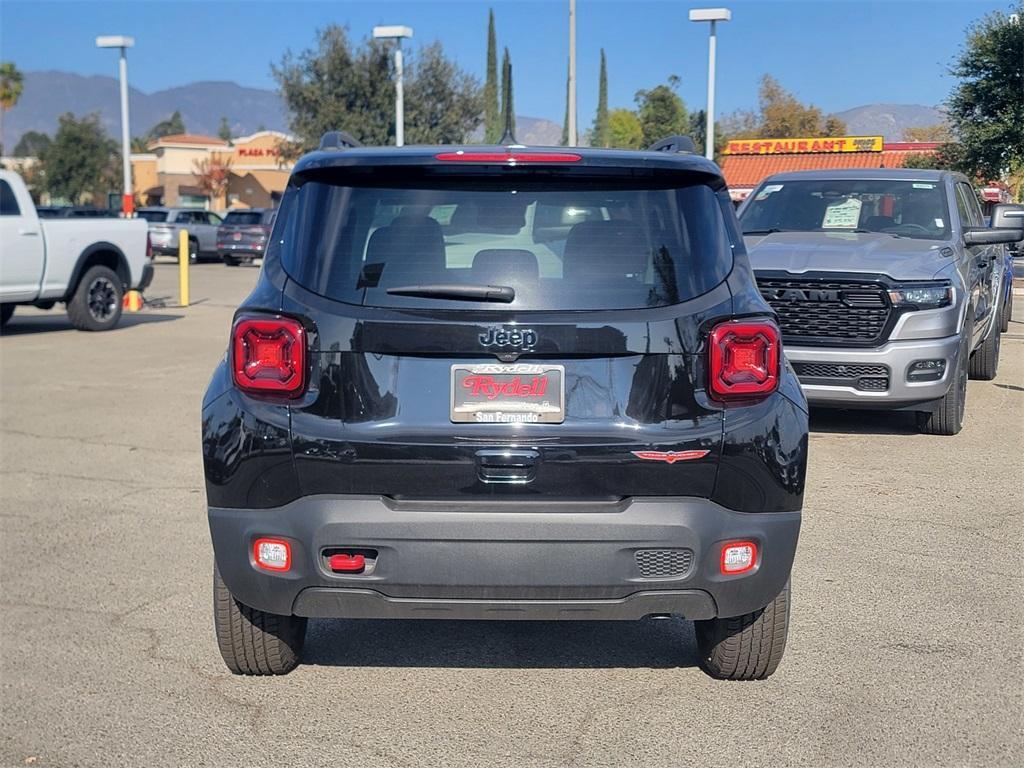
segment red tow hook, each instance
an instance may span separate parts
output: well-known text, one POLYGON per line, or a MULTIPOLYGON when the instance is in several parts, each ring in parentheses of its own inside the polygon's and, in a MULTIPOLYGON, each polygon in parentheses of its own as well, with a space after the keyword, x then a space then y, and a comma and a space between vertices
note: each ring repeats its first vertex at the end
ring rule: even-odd
POLYGON ((331 570, 335 572, 352 573, 361 573, 365 568, 365 559, 363 554, 336 554, 329 557, 329 566, 331 570))

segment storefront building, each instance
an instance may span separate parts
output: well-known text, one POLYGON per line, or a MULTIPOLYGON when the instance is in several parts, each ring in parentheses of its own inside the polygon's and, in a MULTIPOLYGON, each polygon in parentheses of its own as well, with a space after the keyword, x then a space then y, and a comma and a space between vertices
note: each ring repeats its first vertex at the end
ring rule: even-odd
POLYGON ((280 144, 291 140, 286 134, 274 131, 262 131, 248 136, 235 138, 230 143, 216 137, 182 134, 167 136, 150 143, 148 152, 131 156, 134 192, 137 206, 161 205, 175 207, 195 207, 210 210, 275 207, 285 189, 292 165, 281 158, 280 144), (219 168, 227 175, 226 190, 218 196, 211 196, 203 183, 202 175, 212 167, 219 168))
POLYGON ((745 199, 762 180, 773 174, 793 171, 862 168, 902 168, 908 156, 924 154, 935 154, 940 143, 917 142, 885 143, 882 136, 850 136, 845 137, 774 139, 743 139, 729 141, 723 153, 721 165, 733 201, 737 203, 745 199))

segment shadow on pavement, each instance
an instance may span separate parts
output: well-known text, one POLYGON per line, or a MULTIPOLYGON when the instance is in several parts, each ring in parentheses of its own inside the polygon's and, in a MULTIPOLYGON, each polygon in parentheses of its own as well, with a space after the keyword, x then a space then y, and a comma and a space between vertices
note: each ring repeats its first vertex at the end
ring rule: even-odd
POLYGON ((914 413, 903 411, 893 411, 847 410, 812 408, 810 418, 810 429, 812 433, 835 433, 901 435, 919 434, 914 413))
POLYGON ((303 655, 303 664, 327 666, 373 667, 546 669, 551 668, 679 668, 697 666, 697 656, 692 623, 677 618, 635 621, 579 622, 401 620, 310 620, 303 655))
MULTIPOLYGON (((56 311, 51 314, 18 317, 17 312, 4 328, 2 332, 2 336, 14 336, 48 332, 69 331, 75 330, 65 314, 56 311)), ((156 323, 167 322, 181 319, 180 315, 154 314, 142 312, 135 314, 124 313, 117 326, 109 331, 99 332, 106 334, 122 332, 135 326, 156 323)))

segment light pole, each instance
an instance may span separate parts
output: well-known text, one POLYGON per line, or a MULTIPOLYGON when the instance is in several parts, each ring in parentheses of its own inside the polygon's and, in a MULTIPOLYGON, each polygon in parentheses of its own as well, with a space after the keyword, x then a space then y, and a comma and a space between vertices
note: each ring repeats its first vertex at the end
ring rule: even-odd
POLYGON ((96 46, 100 48, 115 48, 120 49, 119 68, 122 147, 123 181, 122 209, 125 216, 130 217, 134 212, 134 200, 132 186, 132 177, 130 161, 130 138, 126 50, 134 45, 134 38, 127 36, 101 36, 96 38, 96 46))
POLYGON ((716 24, 720 21, 725 22, 731 20, 731 10, 724 8, 710 8, 708 9, 693 9, 689 11, 689 21, 694 22, 710 22, 709 51, 708 88, 706 114, 705 156, 709 159, 714 159, 714 107, 715 85, 716 43, 716 24))
POLYGON ((413 28, 405 26, 374 26, 372 36, 376 39, 391 39, 395 41, 396 45, 394 56, 395 60, 396 80, 395 110, 396 116, 396 146, 404 146, 404 105, 402 39, 413 37, 413 28))
POLYGON ((576 73, 576 19, 575 0, 569 0, 569 61, 568 84, 568 99, 567 110, 568 114, 567 127, 568 146, 573 147, 577 146, 576 73))

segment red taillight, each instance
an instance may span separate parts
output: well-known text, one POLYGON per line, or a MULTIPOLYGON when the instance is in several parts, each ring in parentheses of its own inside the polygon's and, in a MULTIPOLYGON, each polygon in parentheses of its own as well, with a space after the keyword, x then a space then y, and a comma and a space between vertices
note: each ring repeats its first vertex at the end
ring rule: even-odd
POLYGON ((510 165, 515 165, 519 163, 562 163, 577 162, 582 159, 580 155, 574 153, 556 152, 518 152, 514 151, 500 152, 487 152, 461 151, 436 154, 435 159, 445 162, 494 163, 504 163, 510 165))
POLYGON ((147 230, 146 243, 146 257, 149 261, 153 259, 153 249, 152 245, 151 236, 147 230))
POLYGON ((298 397, 304 392, 306 375, 306 337, 304 327, 294 319, 281 317, 267 318, 250 318, 239 319, 234 326, 232 341, 232 366, 234 383, 239 389, 251 393, 269 395, 281 395, 291 398, 298 397))
POLYGON ((760 321, 730 321, 717 326, 712 330, 709 340, 710 375, 709 388, 711 396, 718 400, 730 400, 759 398, 774 392, 778 386, 781 352, 778 328, 773 323, 760 321))

